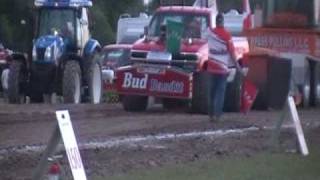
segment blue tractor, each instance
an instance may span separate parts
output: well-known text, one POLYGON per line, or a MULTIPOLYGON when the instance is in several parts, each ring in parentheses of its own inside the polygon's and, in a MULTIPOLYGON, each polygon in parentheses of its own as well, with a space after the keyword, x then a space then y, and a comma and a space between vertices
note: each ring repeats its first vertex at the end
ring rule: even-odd
POLYGON ((10 103, 21 103, 21 97, 29 96, 32 102, 42 102, 44 97, 48 95, 56 94, 63 97, 64 103, 79 103, 83 102, 100 103, 102 95, 102 89, 101 66, 99 61, 98 54, 101 49, 100 45, 97 40, 91 39, 89 29, 88 8, 92 6, 91 0, 35 0, 35 4, 37 11, 35 30, 35 36, 33 41, 32 60, 29 60, 21 54, 12 54, 13 61, 10 66, 8 85, 8 98, 10 103))

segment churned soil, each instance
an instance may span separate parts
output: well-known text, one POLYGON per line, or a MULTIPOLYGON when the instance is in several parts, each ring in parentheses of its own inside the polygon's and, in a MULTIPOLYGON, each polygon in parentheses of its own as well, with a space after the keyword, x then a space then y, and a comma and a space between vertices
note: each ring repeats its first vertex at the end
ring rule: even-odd
MULTIPOLYGON (((257 153, 272 150, 270 145, 272 134, 272 130, 281 116, 282 111, 253 111, 246 115, 238 113, 227 113, 220 122, 211 123, 206 115, 188 113, 186 109, 179 109, 170 111, 164 110, 158 105, 153 106, 145 112, 137 113, 125 112, 119 104, 108 104, 92 105, 88 104, 74 105, 53 105, 45 104, 11 105, 0 104, 0 170, 1 180, 31 179, 32 174, 38 164, 42 154, 56 126, 55 110, 69 110, 77 139, 80 147, 83 163, 88 177, 107 176, 121 174, 137 169, 151 168, 196 161, 237 156, 249 157, 257 153)), ((306 109, 299 112, 308 143, 320 143, 320 121, 320 111, 316 109, 306 109)), ((280 152, 293 152, 296 147, 296 137, 294 131, 291 127, 292 123, 287 116, 280 134, 280 152)), ((66 156, 63 150, 59 149, 57 154, 62 154, 63 158, 59 160, 65 176, 70 177, 70 173, 66 156)))

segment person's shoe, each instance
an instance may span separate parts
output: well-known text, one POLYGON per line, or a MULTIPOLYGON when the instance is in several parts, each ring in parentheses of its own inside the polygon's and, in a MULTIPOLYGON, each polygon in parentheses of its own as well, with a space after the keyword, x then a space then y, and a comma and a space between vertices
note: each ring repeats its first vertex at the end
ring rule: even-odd
POLYGON ((222 121, 222 117, 220 116, 214 116, 209 120, 212 122, 217 122, 215 123, 220 122, 222 121))
POLYGON ((218 122, 218 120, 217 116, 211 116, 210 118, 209 116, 209 121, 212 122, 218 122))

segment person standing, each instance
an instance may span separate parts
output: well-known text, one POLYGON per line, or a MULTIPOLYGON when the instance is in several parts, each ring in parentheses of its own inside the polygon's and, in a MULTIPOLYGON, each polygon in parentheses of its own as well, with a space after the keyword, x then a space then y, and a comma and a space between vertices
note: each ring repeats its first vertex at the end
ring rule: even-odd
POLYGON ((1 84, 3 91, 3 97, 6 103, 8 100, 8 89, 9 85, 8 87, 9 71, 9 67, 7 64, 1 75, 1 84))
MULTIPOLYGON (((227 78, 230 71, 229 67, 236 67, 238 71, 242 72, 240 66, 236 60, 235 52, 230 33, 225 29, 224 24, 224 19, 223 14, 219 13, 216 17, 216 27, 212 29, 210 27, 208 35, 209 55, 209 60, 215 65, 214 69, 217 69, 212 72, 212 80, 210 83, 209 88, 208 113, 210 121, 219 121, 223 113, 223 109, 227 82, 227 78)), ((210 63, 209 61, 208 67, 210 63)))

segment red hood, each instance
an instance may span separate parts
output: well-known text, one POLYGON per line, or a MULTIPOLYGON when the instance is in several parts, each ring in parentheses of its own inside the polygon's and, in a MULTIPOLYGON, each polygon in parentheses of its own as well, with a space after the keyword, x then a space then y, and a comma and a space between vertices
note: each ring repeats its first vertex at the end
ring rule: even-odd
MULTIPOLYGON (((144 39, 140 39, 133 45, 132 50, 141 51, 164 51, 165 49, 165 42, 158 40, 153 40, 145 41, 144 39)), ((180 52, 186 52, 193 53, 198 52, 202 49, 200 48, 205 48, 206 45, 207 47, 207 40, 199 39, 192 39, 192 43, 190 45, 187 40, 182 40, 180 50, 180 52)))

